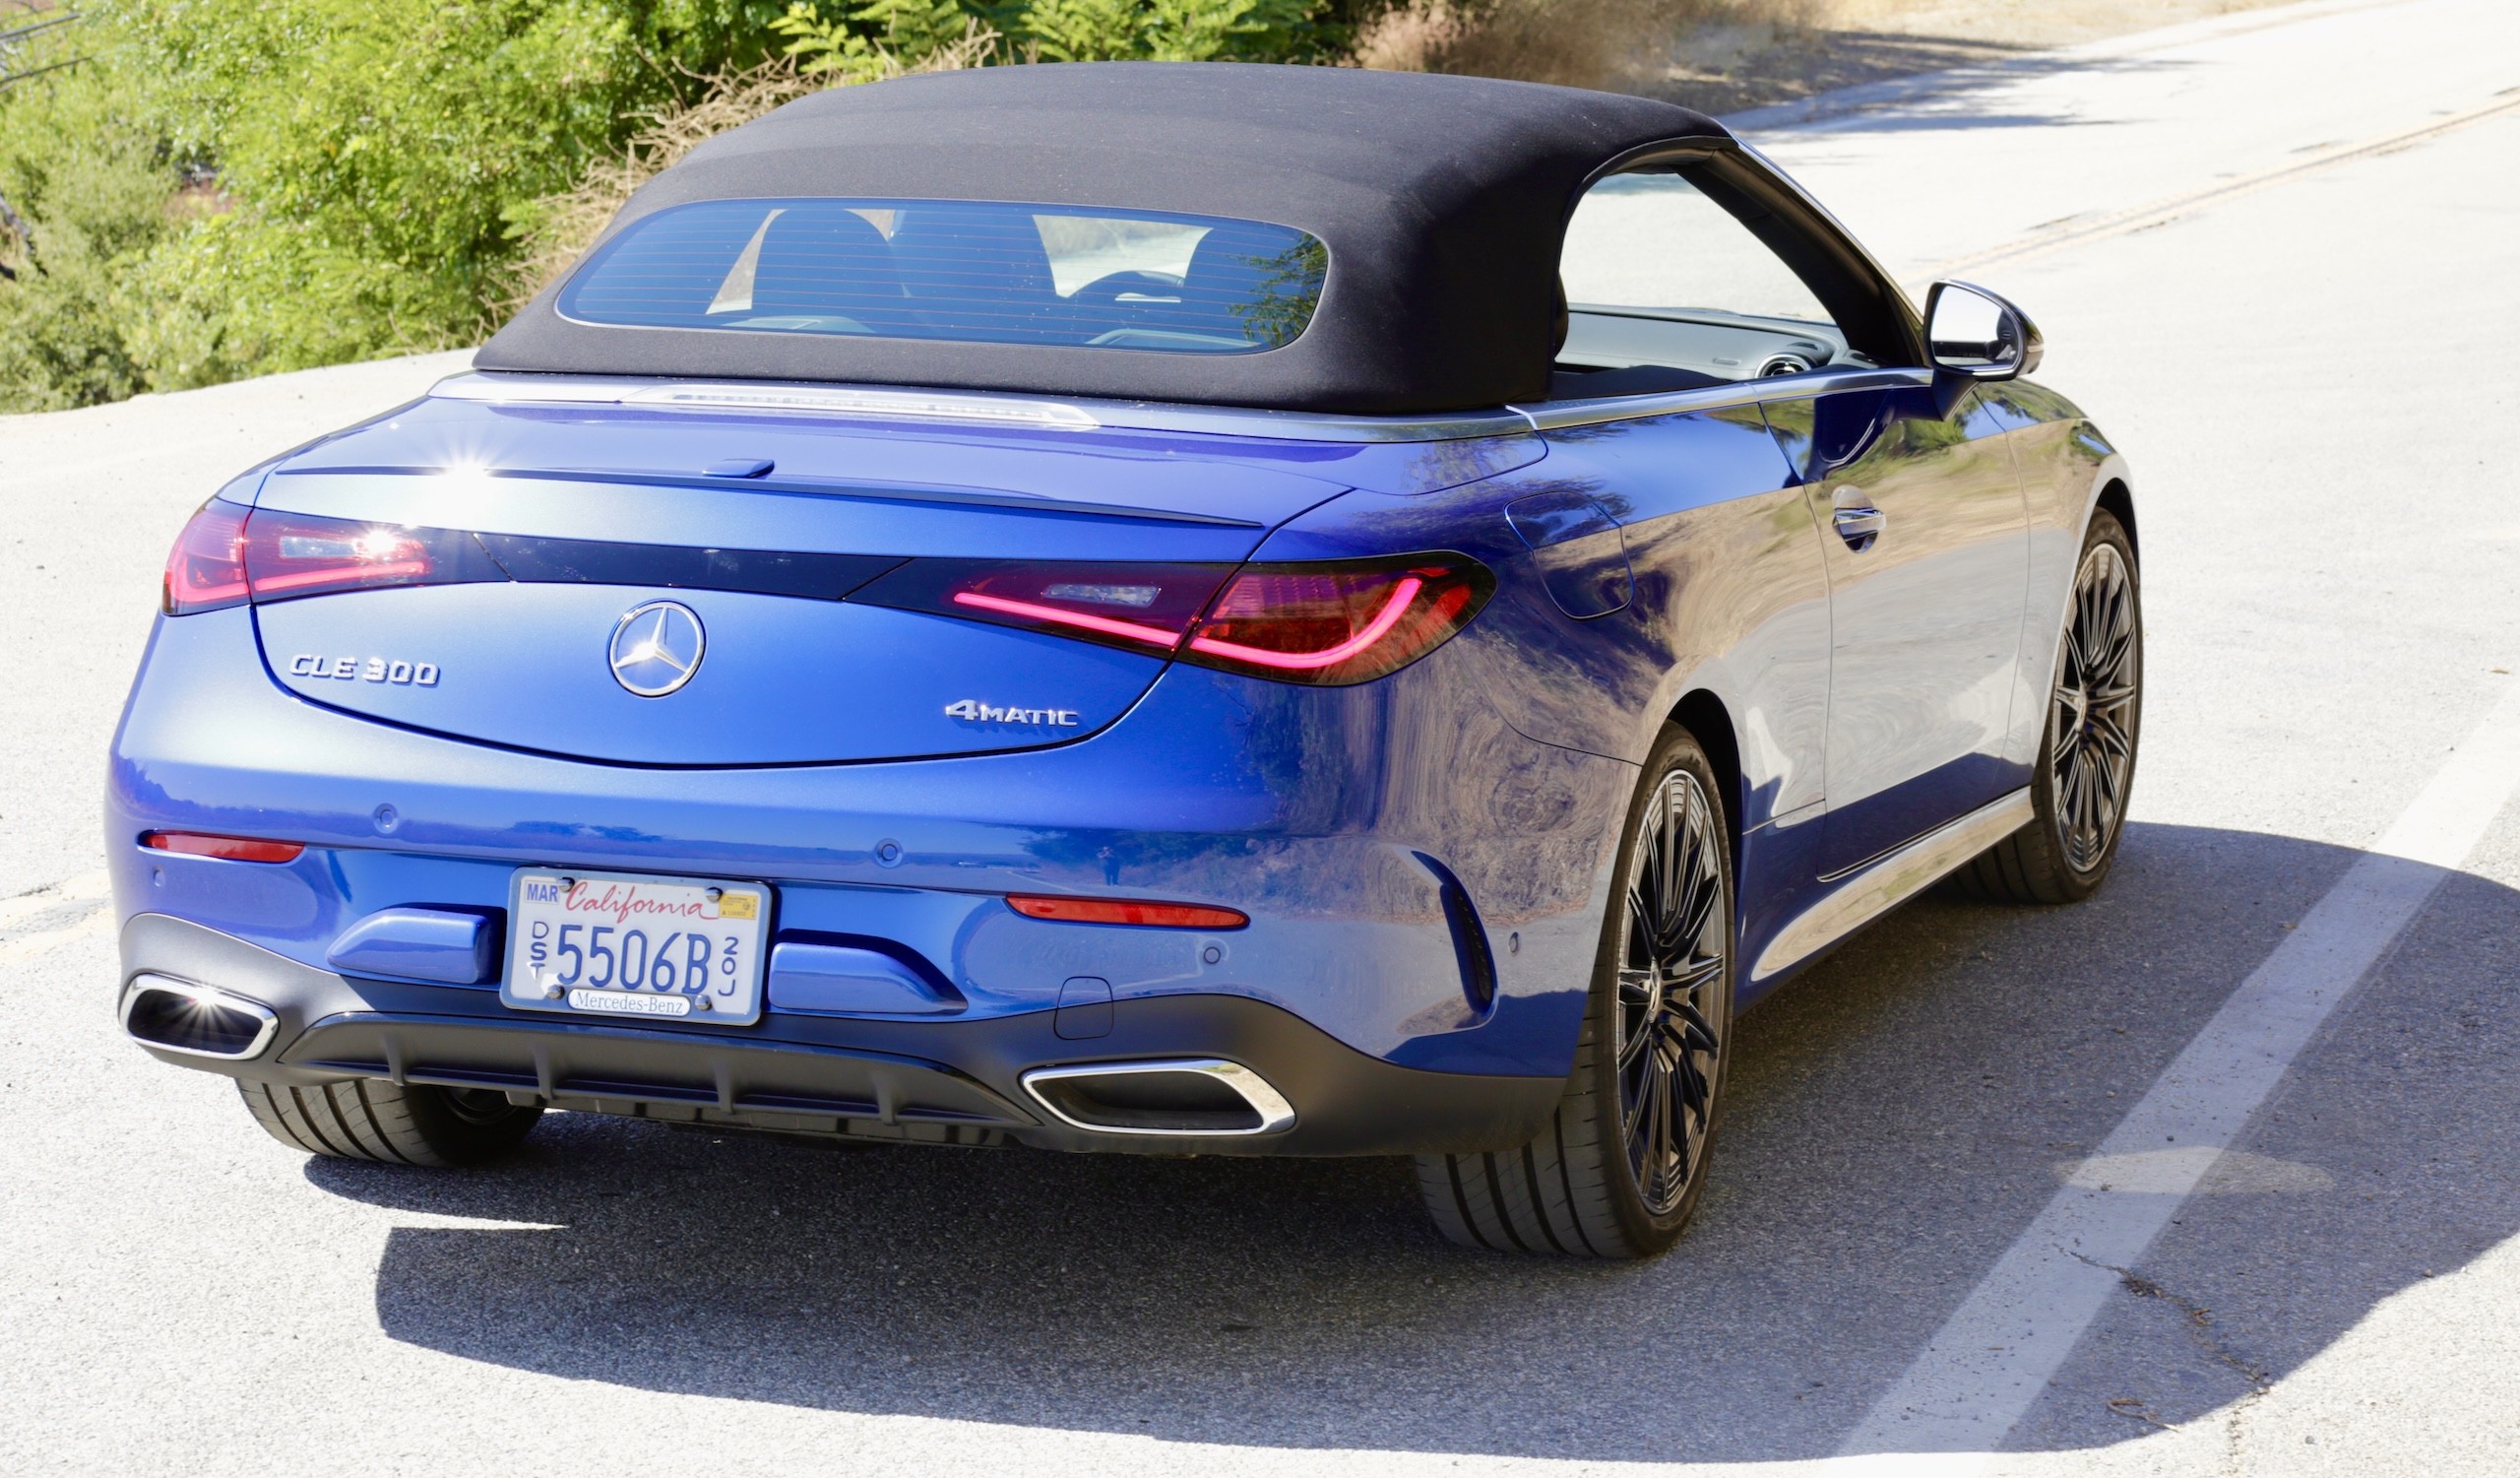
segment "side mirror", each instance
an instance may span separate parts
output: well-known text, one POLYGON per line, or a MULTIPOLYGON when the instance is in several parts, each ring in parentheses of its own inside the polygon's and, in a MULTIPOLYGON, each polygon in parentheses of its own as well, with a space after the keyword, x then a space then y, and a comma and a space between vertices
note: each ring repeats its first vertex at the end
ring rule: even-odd
POLYGON ((2036 370, 2044 354, 2044 340, 2038 329, 2018 307, 1988 290, 1956 281, 1937 281, 1928 291, 1925 314, 1928 353, 1933 368, 1982 380, 2006 380, 2036 370))

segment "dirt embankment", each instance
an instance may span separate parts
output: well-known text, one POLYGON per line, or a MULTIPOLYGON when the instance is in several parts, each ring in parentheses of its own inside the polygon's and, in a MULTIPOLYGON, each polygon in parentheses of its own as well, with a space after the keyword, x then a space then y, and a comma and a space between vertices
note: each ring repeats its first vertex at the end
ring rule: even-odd
POLYGON ((1474 74, 1644 93, 1719 114, 1792 100, 1824 91, 1946 69, 2297 0, 1414 0, 1362 29, 1355 57, 1365 67, 1474 74))

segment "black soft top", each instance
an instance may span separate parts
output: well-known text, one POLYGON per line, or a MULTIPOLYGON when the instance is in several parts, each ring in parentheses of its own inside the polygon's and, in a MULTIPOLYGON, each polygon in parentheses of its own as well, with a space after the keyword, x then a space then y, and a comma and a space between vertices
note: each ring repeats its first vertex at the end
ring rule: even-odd
POLYGON ((1158 211, 1234 218, 1296 227, 1327 243, 1331 269, 1311 327, 1288 346, 1232 355, 698 329, 600 326, 562 318, 545 290, 477 353, 478 369, 867 382, 1369 414, 1453 411, 1545 398, 1557 331, 1556 270, 1564 226, 1579 191, 1606 164, 1652 145, 1728 139, 1720 123, 1686 108, 1637 97, 1477 78, 1257 64, 1095 63, 1011 66, 916 76, 817 94, 708 142, 637 192, 606 234, 664 208, 705 200, 790 196, 983 200, 1158 211))

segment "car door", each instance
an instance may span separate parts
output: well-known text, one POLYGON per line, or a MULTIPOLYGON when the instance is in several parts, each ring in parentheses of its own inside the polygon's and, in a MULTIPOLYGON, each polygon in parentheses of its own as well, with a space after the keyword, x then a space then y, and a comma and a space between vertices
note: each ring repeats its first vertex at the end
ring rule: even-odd
POLYGON ((1832 627, 1825 773, 1828 805, 1821 864, 1824 874, 1842 872, 2026 784, 2027 772, 2008 752, 2030 560, 2026 507, 2001 421, 1972 388, 1959 393, 1921 371, 1852 377, 1853 383, 1777 396, 1763 407, 1825 535, 1832 627))

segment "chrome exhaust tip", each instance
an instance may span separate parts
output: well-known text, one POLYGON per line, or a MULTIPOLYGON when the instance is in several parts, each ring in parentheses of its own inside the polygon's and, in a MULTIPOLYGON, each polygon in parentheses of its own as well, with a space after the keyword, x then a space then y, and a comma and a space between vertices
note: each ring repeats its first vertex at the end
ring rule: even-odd
POLYGON ((132 1039, 158 1049, 208 1058, 242 1060, 260 1056, 277 1033, 280 1018, 270 1007, 218 989, 146 972, 133 978, 126 990, 121 1014, 123 1028, 132 1039))
POLYGON ((1147 1135, 1218 1137, 1269 1134, 1292 1126, 1296 1116, 1290 1102, 1254 1070, 1227 1060, 1201 1059, 1100 1063, 1033 1068, 1020 1075, 1023 1087, 1048 1112, 1068 1126, 1097 1132, 1147 1135))

